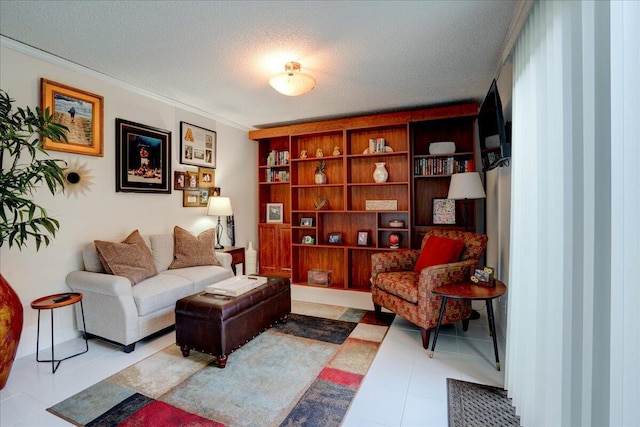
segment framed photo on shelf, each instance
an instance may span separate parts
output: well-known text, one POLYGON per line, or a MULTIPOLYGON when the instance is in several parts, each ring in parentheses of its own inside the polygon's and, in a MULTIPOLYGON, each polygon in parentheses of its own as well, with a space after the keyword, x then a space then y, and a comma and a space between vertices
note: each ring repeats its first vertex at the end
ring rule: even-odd
POLYGON ((171 132, 141 124, 117 118, 116 123, 116 192, 166 193, 171 194, 171 132))
POLYGON ((198 183, 199 187, 207 188, 215 186, 215 169, 205 168, 199 168, 198 175, 198 183))
POLYGON ((104 118, 104 104, 103 97, 99 95, 41 78, 41 106, 43 111, 49 110, 57 123, 67 126, 70 130, 67 134, 68 142, 53 141, 47 138, 44 139, 44 148, 50 150, 103 157, 104 118))
POLYGON ((303 227, 313 227, 313 218, 311 217, 302 217, 300 221, 300 226, 303 227))
POLYGON ((309 235, 305 235, 304 237, 303 235, 302 242, 300 243, 305 244, 314 244, 315 242, 315 238, 309 235))
POLYGON ((196 189, 197 190, 186 189, 183 193, 183 207, 201 207, 200 200, 200 191, 196 189))
POLYGON ((456 224, 455 205, 455 199, 437 198, 433 198, 433 216, 432 221, 434 225, 449 225, 456 224))
POLYGON ((369 231, 365 230, 359 230, 357 233, 357 245, 360 246, 369 246, 369 231))
POLYGON ((342 243, 342 234, 338 232, 328 233, 328 239, 327 239, 329 244, 341 245, 342 243))
POLYGON ((180 124, 180 163, 202 167, 216 169, 216 155, 217 135, 215 131, 210 130, 181 121, 180 124))
POLYGON ((283 203, 266 203, 266 223, 283 223, 283 214, 284 216, 283 207, 283 203))

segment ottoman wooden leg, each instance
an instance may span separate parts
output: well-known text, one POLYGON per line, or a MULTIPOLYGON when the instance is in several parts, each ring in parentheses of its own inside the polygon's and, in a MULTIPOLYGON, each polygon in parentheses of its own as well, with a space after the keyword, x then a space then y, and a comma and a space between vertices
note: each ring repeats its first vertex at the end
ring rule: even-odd
POLYGON ((217 357, 217 365, 220 369, 224 369, 226 365, 227 361, 227 357, 226 355, 222 355, 217 357))
POLYGON ((184 345, 182 347, 181 345, 181 350, 182 354, 184 357, 188 357, 190 353, 190 350, 188 346, 184 345))

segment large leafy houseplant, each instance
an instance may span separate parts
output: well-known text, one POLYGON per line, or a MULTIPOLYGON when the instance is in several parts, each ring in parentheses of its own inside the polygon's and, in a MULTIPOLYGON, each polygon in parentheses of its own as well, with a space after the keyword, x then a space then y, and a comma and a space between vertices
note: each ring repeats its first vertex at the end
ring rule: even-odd
MULTIPOLYGON (((52 114, 39 108, 18 108, 12 112, 12 100, 4 90, 0 89, 0 247, 8 244, 9 248, 15 245, 20 249, 27 245, 29 240, 34 239, 37 251, 43 242, 47 246, 59 228, 59 222, 47 215, 47 210, 33 201, 33 193, 44 184, 53 195, 59 189, 64 189, 65 175, 63 168, 65 161, 47 158, 43 137, 58 141, 67 141, 66 134, 67 128, 55 122, 52 114)), ((23 309, 20 299, 5 278, 0 273, 0 390, 5 386, 16 354, 23 323, 23 309)))

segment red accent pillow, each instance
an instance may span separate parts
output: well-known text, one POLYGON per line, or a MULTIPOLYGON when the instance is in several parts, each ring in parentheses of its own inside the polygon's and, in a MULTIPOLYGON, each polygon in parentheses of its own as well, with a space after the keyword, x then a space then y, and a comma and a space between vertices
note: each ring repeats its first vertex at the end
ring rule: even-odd
POLYGON ((464 240, 457 240, 436 236, 431 236, 427 239, 414 268, 414 272, 419 273, 424 268, 432 266, 456 262, 459 260, 464 248, 464 240))

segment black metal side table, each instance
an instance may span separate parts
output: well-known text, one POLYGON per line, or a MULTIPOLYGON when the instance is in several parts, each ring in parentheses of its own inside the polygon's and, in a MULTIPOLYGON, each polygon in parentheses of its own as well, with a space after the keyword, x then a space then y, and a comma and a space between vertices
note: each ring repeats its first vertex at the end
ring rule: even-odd
POLYGON ((39 298, 31 302, 31 308, 38 310, 37 340, 36 347, 36 360, 39 362, 51 362, 52 368, 52 373, 55 373, 61 361, 86 353, 88 350, 88 344, 84 312, 82 302, 83 297, 81 293, 70 292, 51 295, 39 298), (54 344, 54 319, 53 310, 59 308, 75 304, 80 302, 84 332, 83 336, 85 343, 86 349, 80 352, 61 359, 55 359, 54 344), (41 310, 49 309, 51 313, 51 359, 45 360, 40 360, 39 355, 40 319, 41 310))

